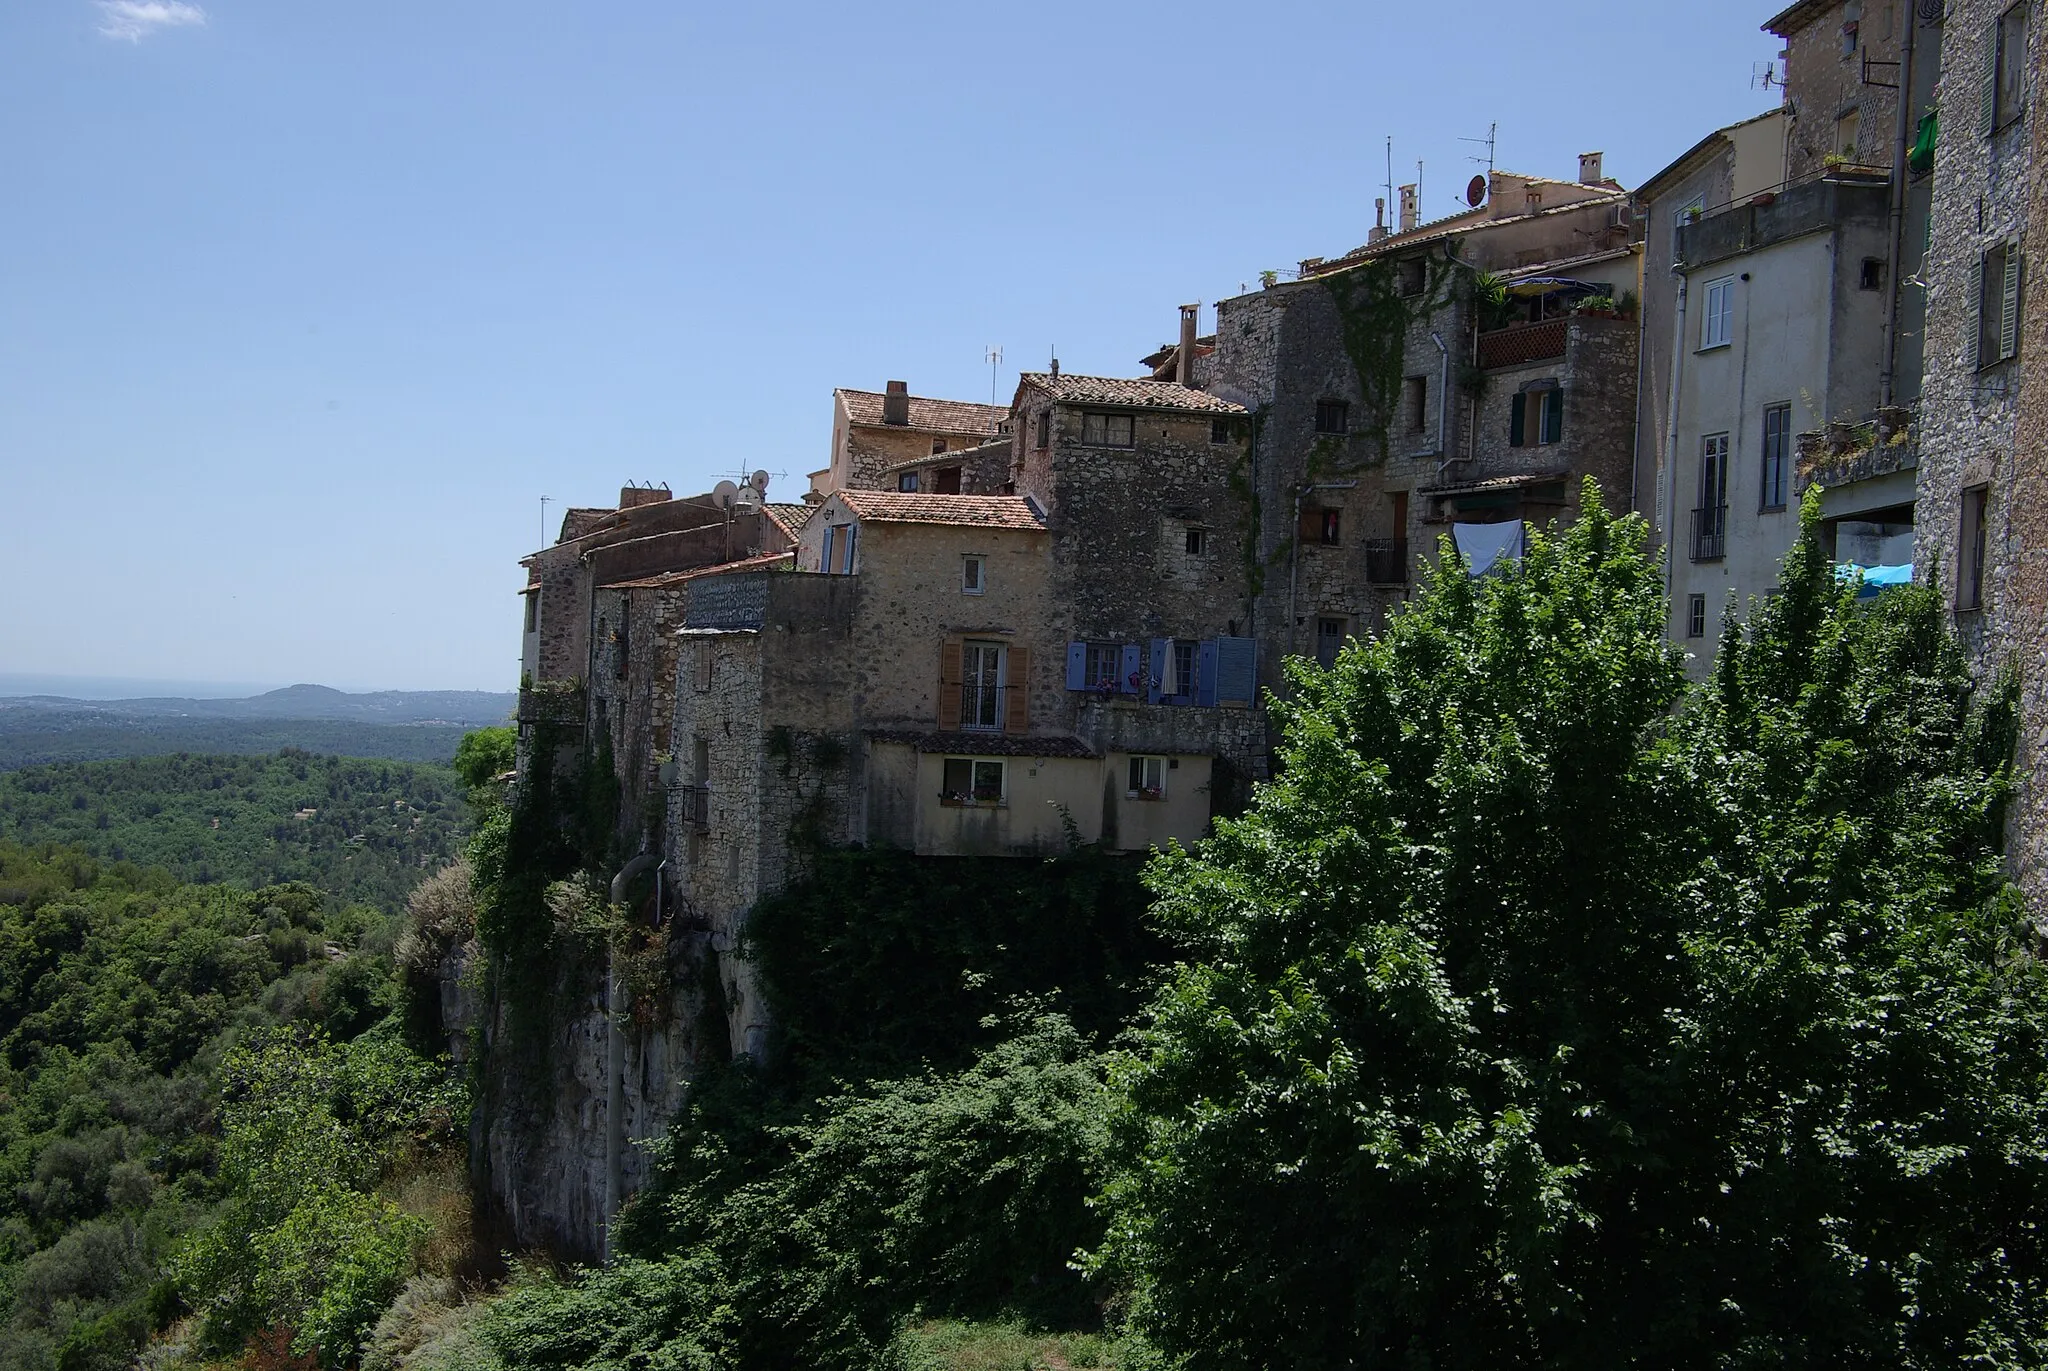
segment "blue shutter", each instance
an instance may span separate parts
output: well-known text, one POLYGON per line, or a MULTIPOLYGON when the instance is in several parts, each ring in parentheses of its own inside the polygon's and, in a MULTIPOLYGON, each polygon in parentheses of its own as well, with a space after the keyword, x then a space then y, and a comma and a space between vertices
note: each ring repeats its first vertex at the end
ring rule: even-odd
POLYGON ((1215 642, 1217 650, 1216 673, 1216 703, 1250 706, 1256 699, 1256 658, 1255 641, 1248 637, 1219 637, 1215 642))
POLYGON ((1160 703, 1163 697, 1164 685, 1167 677, 1172 648, 1172 639, 1155 639, 1150 641, 1150 671, 1146 686, 1146 699, 1148 703, 1160 703))
POLYGON ((1071 642, 1067 647, 1066 668, 1066 688, 1071 691, 1088 689, 1091 683, 1087 679, 1086 673, 1088 649, 1086 642, 1071 642))
POLYGON ((1118 689, 1121 694, 1135 695, 1139 693, 1139 683, 1143 667, 1143 648, 1139 643, 1125 644, 1121 650, 1118 689))
POLYGON ((1560 442, 1562 433, 1563 397, 1563 390, 1558 388, 1550 391, 1546 397, 1543 409, 1543 442, 1553 444, 1560 442))
POLYGON ((822 574, 831 574, 833 570, 833 548, 835 527, 828 525, 824 531, 823 544, 819 569, 822 574))
POLYGON ((1197 706, 1214 707, 1218 705, 1218 675, 1219 655, 1218 642, 1212 639, 1202 641, 1198 649, 1196 702, 1197 706))

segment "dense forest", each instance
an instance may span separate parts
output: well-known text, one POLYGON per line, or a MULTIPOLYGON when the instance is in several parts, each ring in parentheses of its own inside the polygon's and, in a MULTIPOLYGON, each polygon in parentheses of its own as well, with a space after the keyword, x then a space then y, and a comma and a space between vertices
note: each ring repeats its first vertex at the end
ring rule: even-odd
POLYGON ((339 720, 134 717, 111 721, 95 715, 55 716, 0 710, 0 772, 33 765, 184 753, 267 754, 288 748, 350 756, 422 763, 447 763, 467 730, 459 725, 365 723, 339 720))
POLYGON ((176 755, 36 767, 0 775, 0 837, 26 844, 53 842, 77 846, 104 861, 163 868, 181 882, 224 882, 251 888, 303 880, 342 902, 364 902, 395 912, 421 877, 445 864, 460 850, 469 816, 461 781, 445 766, 321 756, 294 749, 263 757, 176 755))

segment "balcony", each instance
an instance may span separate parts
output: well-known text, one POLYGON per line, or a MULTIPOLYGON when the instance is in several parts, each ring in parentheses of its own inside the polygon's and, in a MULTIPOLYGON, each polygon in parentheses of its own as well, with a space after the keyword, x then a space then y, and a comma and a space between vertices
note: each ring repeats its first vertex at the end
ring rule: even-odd
POLYGON ((1409 578, 1408 543, 1401 539, 1367 539, 1363 545, 1368 583, 1373 585, 1394 586, 1407 585, 1409 578))
POLYGON ((1695 508, 1692 512, 1692 531, 1691 560, 1695 562, 1718 561, 1726 556, 1726 524, 1727 506, 1723 504, 1710 507, 1695 508))
POLYGON ((571 680, 534 683, 522 687, 519 692, 516 719, 521 725, 540 724, 581 728, 585 722, 585 691, 580 681, 571 680))
POLYGON ((1523 324, 1480 334, 1478 340, 1478 365, 1488 370, 1523 365, 1564 357, 1566 353, 1568 318, 1558 318, 1534 324, 1523 324))
POLYGON ((675 788, 677 814, 680 821, 685 827, 701 832, 709 829, 709 809, 710 787, 706 784, 681 785, 675 788))

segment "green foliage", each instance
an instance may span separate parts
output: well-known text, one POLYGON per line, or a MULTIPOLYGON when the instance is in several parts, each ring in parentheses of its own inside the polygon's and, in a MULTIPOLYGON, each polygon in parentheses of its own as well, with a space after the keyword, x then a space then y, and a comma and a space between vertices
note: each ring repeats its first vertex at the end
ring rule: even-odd
POLYGON ((515 768, 517 747, 517 729, 511 725, 474 730, 464 735, 456 749, 452 765, 467 791, 472 806, 481 812, 494 808, 501 802, 499 777, 515 768))
POLYGON ((314 719, 296 720, 191 718, 178 716, 122 718, 118 723, 89 722, 90 716, 58 716, 0 709, 0 773, 31 766, 181 755, 269 755, 285 750, 432 765, 446 765, 467 730, 455 724, 377 724, 314 719))
POLYGON ((509 1368, 625 1368, 651 1364, 732 1368, 882 1368, 904 1316, 921 1307, 971 1315, 1018 1310, 1038 1320, 1085 1321, 1093 1310, 1068 1258, 1099 1230, 1087 1207, 1102 1143, 1101 1068, 1073 1027, 1058 1016, 1039 1016, 955 1075, 925 1073, 825 1098, 796 1122, 763 1130, 772 1165, 737 1163, 722 1137, 701 1129, 678 1131, 663 1142, 658 1165, 720 1183, 660 1187, 636 1200, 621 1244, 631 1256, 575 1282, 530 1281, 489 1310, 481 1333, 509 1368))
POLYGON ((224 882, 252 888, 304 880, 347 901, 365 902, 396 911, 423 867, 439 867, 457 852, 468 822, 455 777, 442 767, 317 755, 288 749, 270 757, 178 755, 38 767, 0 775, 0 836, 25 844, 52 842, 76 845, 102 859, 164 867, 180 880, 198 883, 224 882))
POLYGON ((2048 1254, 2033 1216, 2048 1210, 2043 1057, 2048 988, 1999 881, 1996 849, 2010 735, 2009 696, 1975 692, 1931 591, 1886 596, 1864 609, 1839 591, 1808 524, 1777 597, 1726 643, 1715 685, 1686 704, 1641 521, 1609 519, 1589 483, 1577 526, 1533 542, 1519 570, 1473 582, 1452 563, 1378 640, 1348 648, 1333 671, 1297 666, 1279 779, 1196 853, 1158 858, 1148 878, 1188 959, 1159 996, 1138 1048, 1116 1066, 1109 1238, 1093 1261, 1099 1276, 1130 1284, 1137 1322, 1189 1368, 1487 1366, 2038 1365, 2048 1353, 2048 1254))
MULTIPOLYGON (((1356 433, 1371 439, 1373 462, 1384 463, 1390 455, 1390 430, 1398 411, 1405 374, 1406 337, 1411 326, 1427 321, 1455 298, 1455 284, 1468 270, 1450 257, 1431 254, 1424 258, 1422 289, 1404 294, 1399 277, 1403 264, 1390 259, 1375 259, 1318 277, 1338 310, 1343 348, 1352 364, 1364 406, 1363 423, 1356 433)), ((1330 453, 1322 462, 1312 462, 1304 481, 1356 469, 1360 465, 1330 453)))
POLYGON ((348 1364, 411 1270, 414 1253, 427 1237, 428 1225, 368 1190, 399 1152, 455 1142, 467 1115, 462 1096, 441 1069, 406 1050, 392 1025, 338 1048, 314 1029, 258 1033, 229 1053, 222 1066, 221 1175, 228 1199, 177 1262, 176 1277, 189 1302, 203 1314, 205 1340, 220 1351, 233 1351, 260 1330, 280 1326, 293 1330, 293 1349, 331 1367, 348 1364))
MULTIPOLYGON (((167 874, 122 863, 103 865, 76 848, 26 848, 0 841, 0 1143, 0 1365, 31 1371, 130 1365, 137 1343, 178 1311, 162 1269, 177 1242, 223 1198, 213 1072, 226 1046, 255 1027, 290 1022, 349 1036, 392 1001, 386 920, 370 910, 336 909, 312 887, 291 884, 257 891, 180 885, 167 874)), ((354 1070, 368 1083, 350 1088, 365 1103, 393 1095, 397 1068, 383 1055, 382 1032, 365 1036, 354 1070)))

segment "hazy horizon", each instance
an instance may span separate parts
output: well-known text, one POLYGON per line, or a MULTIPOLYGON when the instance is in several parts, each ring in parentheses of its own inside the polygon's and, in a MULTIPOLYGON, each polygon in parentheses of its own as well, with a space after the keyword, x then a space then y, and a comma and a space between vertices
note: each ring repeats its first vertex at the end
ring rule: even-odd
MULTIPOLYGON (((231 699, 251 698, 299 684, 321 685, 351 694, 394 692, 416 693, 477 689, 463 686, 356 686, 317 682, 244 683, 181 680, 173 678, 81 676, 57 674, 0 672, 0 698, 54 696, 93 701, 154 698, 231 699)), ((515 683, 489 693, 515 694, 515 683)))

